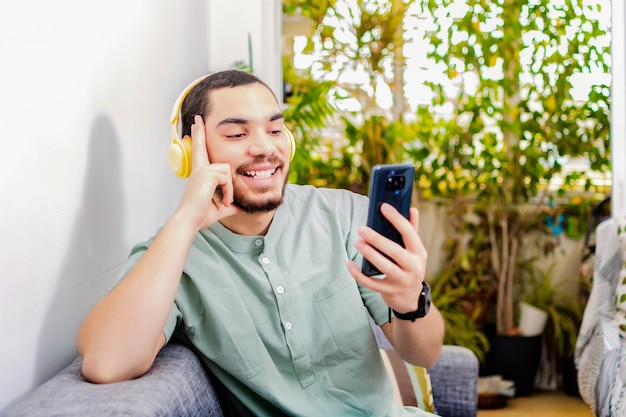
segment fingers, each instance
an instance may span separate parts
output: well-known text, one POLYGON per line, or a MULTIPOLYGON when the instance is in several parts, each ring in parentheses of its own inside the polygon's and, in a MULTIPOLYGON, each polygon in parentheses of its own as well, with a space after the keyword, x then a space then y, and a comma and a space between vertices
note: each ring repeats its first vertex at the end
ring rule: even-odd
POLYGON ((206 142, 205 124, 201 115, 194 115, 194 123, 191 127, 192 141, 192 172, 197 171, 203 167, 212 167, 217 174, 216 177, 218 182, 214 187, 220 187, 222 193, 221 197, 222 202, 225 206, 229 206, 232 202, 234 197, 234 191, 232 181, 230 174, 230 166, 223 164, 211 164, 209 159, 206 142))
POLYGON ((398 212, 394 207, 387 203, 381 205, 381 212, 383 215, 394 227, 401 234, 405 248, 410 252, 414 253, 418 253, 425 250, 423 243, 419 237, 418 233, 419 227, 419 213, 417 209, 413 207, 410 210, 408 223, 405 217, 398 212))
POLYGON ((198 167, 203 166, 207 166, 210 164, 206 145, 205 126, 201 115, 194 115, 194 123, 191 127, 192 145, 192 171, 198 167))
POLYGON ((362 240, 356 243, 356 249, 382 272, 387 274, 393 271, 396 265, 405 270, 411 270, 415 268, 415 264, 425 263, 427 252, 418 234, 419 212, 415 207, 410 209, 409 221, 392 206, 386 203, 380 208, 383 215, 401 235, 404 247, 367 227, 359 228, 359 234, 362 240))
POLYGON ((233 196, 233 190, 231 170, 228 164, 217 163, 204 166, 197 166, 192 172, 188 180, 177 210, 180 213, 186 218, 192 219, 195 225, 200 229, 206 228, 212 226, 216 221, 234 214, 237 212, 237 208, 232 204, 233 196), (219 186, 224 194, 219 198, 216 197, 216 190, 219 186))
POLYGON ((347 264, 348 271, 355 279, 358 283, 371 290, 381 293, 385 291, 385 287, 387 284, 384 280, 372 278, 365 276, 355 263, 354 261, 349 261, 347 264))
POLYGON ((398 244, 388 240, 371 229, 364 227, 359 230, 359 235, 362 239, 355 241, 355 247, 357 251, 383 274, 388 275, 393 274, 394 271, 406 264, 411 262, 403 258, 408 254, 404 248, 398 244))
POLYGON ((221 203, 226 206, 230 206, 234 198, 234 187, 233 185, 230 166, 227 164, 211 164, 210 167, 211 172, 214 172, 217 179, 217 183, 214 188, 220 187, 221 191, 221 203))
POLYGON ((347 267, 349 272, 358 283, 369 289, 380 293, 387 305, 399 311, 412 311, 416 303, 416 298, 426 273, 427 252, 418 234, 419 213, 417 209, 411 208, 408 220, 389 204, 382 204, 381 213, 399 232, 403 238, 404 247, 366 226, 361 227, 358 231, 360 239, 355 242, 355 248, 382 273, 386 275, 385 279, 376 279, 365 276, 353 261, 349 261, 347 267))

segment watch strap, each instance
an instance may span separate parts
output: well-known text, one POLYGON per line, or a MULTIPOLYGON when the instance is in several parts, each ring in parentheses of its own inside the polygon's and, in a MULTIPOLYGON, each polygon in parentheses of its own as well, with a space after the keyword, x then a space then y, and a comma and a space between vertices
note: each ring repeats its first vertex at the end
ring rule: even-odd
POLYGON ((424 280, 423 282, 422 290, 420 293, 418 299, 418 303, 417 310, 411 312, 405 313, 400 313, 393 309, 394 316, 399 319, 414 322, 416 319, 424 317, 428 312, 431 304, 430 287, 424 280))

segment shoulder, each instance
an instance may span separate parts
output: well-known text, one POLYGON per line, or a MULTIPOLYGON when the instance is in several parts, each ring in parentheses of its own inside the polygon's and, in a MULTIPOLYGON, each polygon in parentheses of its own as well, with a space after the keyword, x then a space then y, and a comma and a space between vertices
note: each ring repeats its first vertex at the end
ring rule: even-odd
POLYGON ((289 184, 286 189, 285 197, 288 204, 314 204, 322 208, 340 208, 345 209, 362 206, 367 207, 368 198, 364 196, 344 189, 319 188, 308 185, 301 185, 289 184))
POLYGON ((347 190, 340 189, 318 188, 311 186, 289 185, 286 189, 284 202, 282 210, 289 213, 287 217, 296 224, 312 222, 316 224, 341 224, 342 229, 350 228, 354 225, 361 225, 365 223, 367 217, 368 201, 367 197, 347 190))

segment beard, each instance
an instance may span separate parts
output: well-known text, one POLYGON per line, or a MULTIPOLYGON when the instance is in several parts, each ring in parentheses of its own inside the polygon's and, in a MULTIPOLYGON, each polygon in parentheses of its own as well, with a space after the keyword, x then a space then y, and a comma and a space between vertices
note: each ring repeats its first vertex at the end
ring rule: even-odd
MULTIPOLYGON (((255 201, 243 192, 234 187, 233 204, 248 214, 266 213, 276 209, 283 203, 285 189, 287 184, 287 180, 289 172, 287 172, 281 191, 279 198, 268 198, 264 201, 255 201)), ((220 200, 223 198, 223 193, 221 187, 218 186, 215 191, 220 200)), ((245 171, 245 168, 241 167, 237 170, 240 174, 245 171)), ((278 160, 273 157, 269 158, 270 162, 275 162, 278 160)), ((260 194, 270 190, 269 188, 265 190, 260 190, 260 194)), ((264 158, 258 158, 262 160, 264 158)))
POLYGON ((287 182, 285 181, 281 190, 280 197, 275 199, 268 199, 260 202, 252 201, 247 196, 242 193, 235 190, 233 198, 233 204, 248 214, 253 214, 269 212, 278 208, 282 203, 287 182))

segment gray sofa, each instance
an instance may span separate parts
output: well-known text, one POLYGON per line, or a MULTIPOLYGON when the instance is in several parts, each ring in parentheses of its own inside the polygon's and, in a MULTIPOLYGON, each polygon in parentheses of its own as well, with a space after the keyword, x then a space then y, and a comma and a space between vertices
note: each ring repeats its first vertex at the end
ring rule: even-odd
MULTIPOLYGON (((81 358, 77 358, 66 368, 35 390, 9 410, 5 417, 70 416, 82 417, 115 416, 151 417, 158 416, 223 416, 219 401, 210 379, 201 362, 193 352, 183 344, 170 343, 160 352, 148 373, 134 380, 104 385, 97 385, 86 382, 81 373, 81 358)), ((444 346, 442 355, 430 372, 435 405, 439 414, 448 417, 475 417, 477 413, 478 362, 474 354, 468 349, 456 346, 444 346)))

